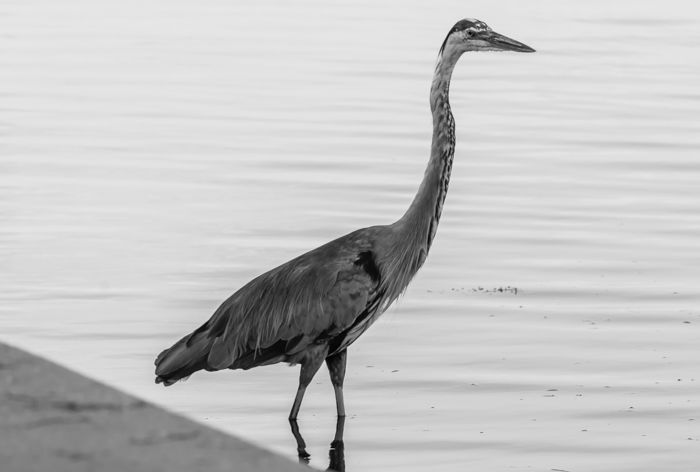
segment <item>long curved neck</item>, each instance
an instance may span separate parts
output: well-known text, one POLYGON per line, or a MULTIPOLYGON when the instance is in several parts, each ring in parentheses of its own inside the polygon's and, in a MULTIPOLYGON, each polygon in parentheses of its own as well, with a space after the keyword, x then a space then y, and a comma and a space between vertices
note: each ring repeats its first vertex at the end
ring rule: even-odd
POLYGON ((448 186, 455 146, 455 126, 449 103, 449 86, 452 72, 460 54, 444 51, 438 58, 430 94, 430 103, 433 119, 433 134, 430 158, 422 182, 414 199, 403 217, 391 225, 393 237, 389 239, 379 261, 385 275, 383 289, 384 297, 382 302, 385 307, 402 293, 425 260, 436 232, 448 186))
POLYGON ((452 72, 456 63, 459 58, 459 54, 450 54, 445 51, 438 58, 430 93, 430 104, 433 120, 433 132, 430 158, 422 182, 414 199, 404 216, 397 222, 410 238, 415 238, 416 243, 421 246, 426 255, 434 239, 448 187, 455 147, 455 125, 449 102, 449 89, 452 72))

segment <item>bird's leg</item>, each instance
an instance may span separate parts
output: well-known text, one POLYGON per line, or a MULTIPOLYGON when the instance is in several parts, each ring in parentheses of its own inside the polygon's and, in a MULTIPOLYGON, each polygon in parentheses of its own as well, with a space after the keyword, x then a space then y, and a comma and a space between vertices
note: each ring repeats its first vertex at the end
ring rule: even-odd
POLYGON ((296 395, 289 417, 290 420, 294 420, 297 418, 304 394, 307 387, 322 364, 327 353, 328 347, 327 345, 319 345, 314 349, 309 349, 301 364, 299 383, 298 389, 296 395))
POLYGON ((338 417, 345 417, 345 413, 343 391, 343 385, 346 369, 347 351, 346 349, 327 358, 326 357, 326 362, 335 394, 338 417))

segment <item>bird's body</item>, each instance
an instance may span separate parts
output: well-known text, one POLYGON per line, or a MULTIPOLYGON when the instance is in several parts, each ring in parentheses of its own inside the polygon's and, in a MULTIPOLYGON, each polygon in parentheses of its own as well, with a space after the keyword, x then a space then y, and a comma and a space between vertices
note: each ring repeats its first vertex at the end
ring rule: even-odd
MULTIPOLYGON (((418 192, 406 213, 393 224, 360 229, 325 244, 255 278, 226 300, 206 323, 161 353, 156 360, 156 382, 170 385, 198 370, 244 369, 281 362, 301 365, 300 386, 289 418, 296 418, 306 386, 325 360, 329 368, 336 395, 338 416, 344 415, 342 390, 347 349, 386 309, 405 289, 425 260, 436 232, 449 182, 455 145, 455 126, 449 103, 449 85, 452 71, 461 54, 470 49, 464 46, 486 41, 492 48, 531 51, 529 47, 493 32, 484 24, 475 20, 462 20, 451 30, 441 48, 430 94, 430 102, 433 119, 433 137, 430 160, 418 192), (496 40, 501 42, 500 47, 492 46, 496 40)), ((489 48, 482 45, 475 50, 489 48)))

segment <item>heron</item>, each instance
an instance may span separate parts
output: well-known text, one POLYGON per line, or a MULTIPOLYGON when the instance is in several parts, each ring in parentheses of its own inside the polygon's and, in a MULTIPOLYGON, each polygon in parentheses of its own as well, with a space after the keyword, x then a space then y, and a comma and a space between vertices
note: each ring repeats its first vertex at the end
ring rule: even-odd
POLYGON ((455 123, 449 103, 449 88, 453 70, 462 54, 469 51, 500 51, 535 52, 531 47, 494 31, 484 22, 474 19, 462 19, 450 29, 439 50, 429 97, 433 125, 432 142, 428 164, 417 192, 403 216, 392 224, 367 227, 352 232, 297 257, 253 279, 225 300, 205 323, 160 353, 155 360, 156 382, 169 386, 201 370, 248 369, 282 362, 300 366, 299 383, 289 416, 290 421, 297 418, 306 389, 321 366, 326 363, 334 391, 338 418, 345 416, 343 389, 348 349, 405 290, 425 261, 436 234, 448 188, 455 148, 455 123))

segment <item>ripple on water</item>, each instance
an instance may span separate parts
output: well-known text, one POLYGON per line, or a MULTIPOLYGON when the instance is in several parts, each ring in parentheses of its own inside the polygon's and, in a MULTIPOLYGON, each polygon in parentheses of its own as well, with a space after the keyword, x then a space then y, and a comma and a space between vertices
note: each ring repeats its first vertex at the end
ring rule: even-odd
MULTIPOLYGON (((430 128, 427 95, 436 50, 448 24, 465 13, 462 2, 447 2, 439 10, 425 2, 377 3, 274 2, 256 6, 222 1, 180 4, 121 2, 119 8, 77 0, 61 3, 34 1, 0 6, 8 49, 0 58, 2 107, 0 170, 0 327, 3 338, 211 425, 241 435, 294 459, 297 449, 285 418, 299 373, 284 366, 196 376, 172 389, 155 388, 151 375, 153 356, 213 312, 221 300, 254 276, 328 240, 362 226, 392 222, 401 215, 417 187, 429 150, 430 128)), ((346 387, 345 459, 348 471, 461 469, 617 470, 692 470, 697 463, 699 334, 700 200, 698 149, 698 78, 696 14, 673 0, 662 13, 654 6, 626 1, 574 5, 545 0, 524 10, 510 0, 484 16, 495 28, 538 48, 537 55, 471 55, 456 69, 450 96, 457 125, 457 152, 442 224, 429 260, 404 297, 351 349, 346 387)), ((307 393, 299 424, 315 466, 324 468, 335 427, 332 388, 322 372, 307 393)))

